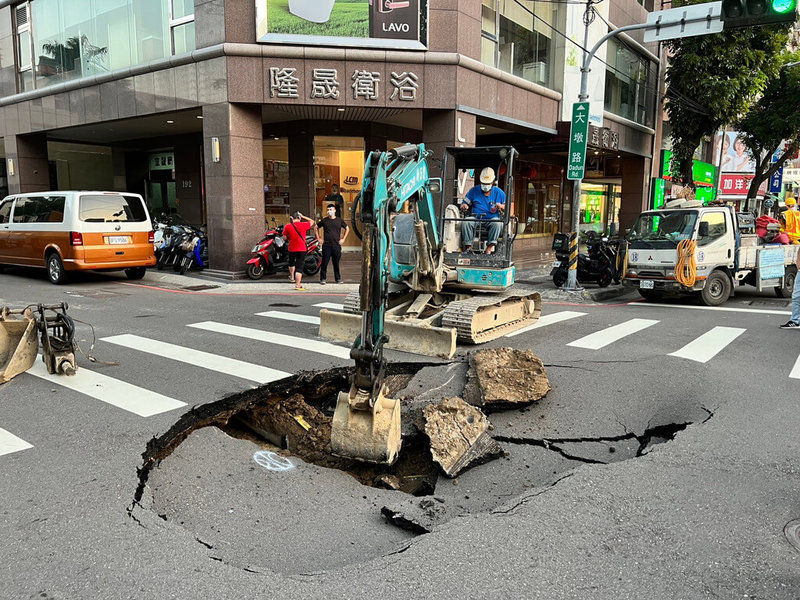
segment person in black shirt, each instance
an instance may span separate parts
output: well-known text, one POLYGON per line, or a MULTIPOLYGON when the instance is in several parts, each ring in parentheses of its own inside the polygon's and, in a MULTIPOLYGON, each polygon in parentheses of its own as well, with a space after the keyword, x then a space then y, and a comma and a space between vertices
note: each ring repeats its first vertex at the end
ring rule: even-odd
POLYGON ((322 262, 320 272, 320 284, 325 284, 326 282, 328 264, 332 259, 336 283, 342 283, 340 271, 341 246, 348 233, 349 228, 342 218, 336 215, 336 204, 328 204, 327 211, 327 216, 318 222, 318 238, 322 243, 322 262))
POLYGON ((343 196, 339 192, 339 187, 336 183, 331 186, 331 193, 326 197, 325 202, 332 203, 335 207, 335 216, 341 219, 344 217, 343 211, 344 207, 344 200, 343 196))

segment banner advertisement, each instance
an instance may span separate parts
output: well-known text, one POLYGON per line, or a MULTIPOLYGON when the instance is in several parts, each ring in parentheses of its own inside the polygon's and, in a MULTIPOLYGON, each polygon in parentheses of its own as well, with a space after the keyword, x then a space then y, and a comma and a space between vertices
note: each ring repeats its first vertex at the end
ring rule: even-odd
POLYGON ((734 131, 719 132, 716 137, 713 151, 715 164, 720 166, 721 173, 755 173, 755 161, 751 152, 738 132, 734 131))
POLYGON ((265 43, 348 46, 380 48, 426 50, 427 43, 428 0, 256 0, 256 36, 258 42, 265 43))

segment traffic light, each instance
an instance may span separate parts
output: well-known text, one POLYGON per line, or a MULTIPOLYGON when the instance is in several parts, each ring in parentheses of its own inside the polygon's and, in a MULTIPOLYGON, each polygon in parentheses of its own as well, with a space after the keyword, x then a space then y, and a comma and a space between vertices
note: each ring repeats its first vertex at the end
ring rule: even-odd
POLYGON ((728 29, 762 25, 784 23, 789 24, 795 22, 798 17, 798 0, 722 0, 722 19, 724 29, 728 29))

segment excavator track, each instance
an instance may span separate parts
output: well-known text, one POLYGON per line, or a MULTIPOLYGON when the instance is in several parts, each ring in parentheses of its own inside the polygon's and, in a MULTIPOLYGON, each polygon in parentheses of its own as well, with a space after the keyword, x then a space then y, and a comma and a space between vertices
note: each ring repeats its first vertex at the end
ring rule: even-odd
POLYGON ((348 294, 345 299, 343 305, 343 312, 350 314, 360 314, 360 293, 357 291, 348 294))
POLYGON ((456 329, 458 341, 473 344, 484 343, 535 323, 541 314, 541 296, 539 292, 522 288, 516 287, 498 294, 479 295, 468 299, 450 302, 443 312, 441 326, 456 329))

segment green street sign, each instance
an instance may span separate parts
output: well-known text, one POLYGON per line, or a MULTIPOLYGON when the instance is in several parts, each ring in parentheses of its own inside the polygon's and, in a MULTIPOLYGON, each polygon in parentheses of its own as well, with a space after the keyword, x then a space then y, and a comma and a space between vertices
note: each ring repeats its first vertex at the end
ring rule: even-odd
POLYGON ((588 137, 589 121, 589 102, 578 102, 573 104, 572 120, 571 124, 568 162, 567 179, 572 180, 582 180, 584 176, 585 163, 588 137))

